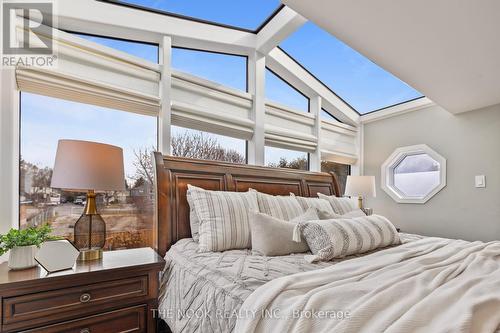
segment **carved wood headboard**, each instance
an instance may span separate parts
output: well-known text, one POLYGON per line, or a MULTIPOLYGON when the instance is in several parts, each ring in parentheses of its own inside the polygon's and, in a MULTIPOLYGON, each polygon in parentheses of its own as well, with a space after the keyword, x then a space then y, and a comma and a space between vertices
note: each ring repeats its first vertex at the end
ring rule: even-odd
POLYGON ((320 192, 329 195, 341 196, 337 180, 334 174, 310 172, 290 169, 283 169, 245 165, 240 165, 222 162, 191 159, 168 156, 164 156, 160 153, 154 153, 155 161, 157 188, 157 205, 158 209, 157 224, 155 232, 158 253, 163 256, 170 247, 178 240, 191 237, 189 218, 189 206, 186 199, 187 184, 189 184, 209 190, 246 192, 250 187, 261 192, 276 195, 287 195, 291 192, 299 196, 308 196, 315 197, 320 192))

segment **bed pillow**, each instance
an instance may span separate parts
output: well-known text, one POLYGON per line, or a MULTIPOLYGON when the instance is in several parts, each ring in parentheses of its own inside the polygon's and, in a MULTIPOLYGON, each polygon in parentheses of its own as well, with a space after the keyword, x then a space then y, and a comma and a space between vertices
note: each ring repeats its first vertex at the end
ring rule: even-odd
POLYGON ((317 193, 318 197, 329 202, 334 212, 337 214, 343 215, 352 211, 359 209, 358 202, 357 198, 340 197, 332 196, 328 196, 321 193, 317 193))
POLYGON ((363 217, 367 215, 359 208, 355 210, 354 210, 342 215, 334 213, 330 213, 326 211, 318 210, 317 214, 320 220, 337 219, 346 218, 350 218, 363 217))
POLYGON ((319 219, 315 208, 311 208, 301 215, 289 221, 282 220, 259 212, 251 212, 250 215, 251 240, 252 244, 252 250, 258 254, 268 256, 273 256, 288 255, 292 253, 300 253, 309 251, 309 248, 305 240, 298 242, 293 241, 292 237, 294 228, 297 223, 315 220, 319 219))
POLYGON ((328 261, 335 258, 341 258, 350 255, 363 253, 380 248, 401 243, 398 233, 393 225, 387 218, 377 215, 368 216, 349 219, 336 219, 305 222, 298 223, 294 229, 293 236, 294 240, 300 242, 304 237, 313 255, 311 256, 306 256, 305 259, 310 262, 321 261, 328 261))
POLYGON ((189 205, 190 211, 189 215, 190 223, 191 234, 194 241, 197 242, 199 241, 199 224, 200 224, 195 211, 193 201, 192 203, 191 196, 189 190, 188 190, 186 195, 187 201, 189 205))
POLYGON ((333 214, 334 212, 330 203, 326 200, 319 198, 304 197, 296 196, 292 193, 290 193, 291 197, 295 198, 299 204, 300 204, 304 212, 310 208, 315 208, 319 210, 327 212, 333 214))
POLYGON ((259 212, 273 217, 282 220, 289 221, 305 213, 301 206, 295 198, 291 196, 275 196, 263 193, 257 192, 257 199, 259 208, 259 212))
POLYGON ((221 251, 233 249, 241 249, 250 248, 251 244, 251 236, 249 222, 249 212, 258 210, 258 206, 255 191, 241 192, 209 191, 188 184, 188 191, 197 217, 199 221, 199 252, 221 251))

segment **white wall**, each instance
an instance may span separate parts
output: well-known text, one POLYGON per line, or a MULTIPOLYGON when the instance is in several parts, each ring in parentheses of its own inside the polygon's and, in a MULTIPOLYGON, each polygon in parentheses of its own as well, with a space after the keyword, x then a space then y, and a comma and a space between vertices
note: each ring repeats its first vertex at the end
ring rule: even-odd
POLYGON ((367 199, 366 204, 374 209, 375 213, 385 215, 405 232, 470 240, 500 240, 500 105, 477 111, 454 115, 437 106, 433 106, 409 113, 364 124, 364 174, 377 176, 377 198, 367 199), (381 165, 392 152, 398 147, 417 144, 427 144, 447 159, 447 186, 425 204, 399 204, 392 200, 380 187, 381 165), (474 187, 474 175, 486 175, 487 187, 483 189, 474 187))

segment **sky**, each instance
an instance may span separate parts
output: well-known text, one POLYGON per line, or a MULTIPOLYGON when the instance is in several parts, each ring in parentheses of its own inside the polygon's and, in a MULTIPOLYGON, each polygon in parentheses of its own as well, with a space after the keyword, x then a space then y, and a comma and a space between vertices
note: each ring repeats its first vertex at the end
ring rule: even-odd
POLYGON ((189 0, 123 0, 122 2, 156 9, 182 15, 215 22, 247 29, 254 30, 258 28, 280 5, 280 0, 189 0))
POLYGON ((421 94, 353 49, 311 22, 307 23, 296 31, 281 43, 280 47, 288 53, 314 75, 361 114, 423 96, 421 94))

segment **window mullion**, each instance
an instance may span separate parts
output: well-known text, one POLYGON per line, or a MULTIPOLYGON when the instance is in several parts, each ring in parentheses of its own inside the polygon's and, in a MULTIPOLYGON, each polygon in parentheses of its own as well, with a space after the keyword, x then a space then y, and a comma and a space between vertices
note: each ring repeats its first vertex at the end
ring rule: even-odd
POLYGON ((0 93, 2 104, 2 108, 0 114, 0 158, 1 162, 0 183, 0 188, 3 188, 0 192, 0 233, 4 233, 12 227, 17 228, 17 224, 19 212, 18 196, 19 190, 19 92, 17 88, 14 69, 3 68, 0 72, 1 89, 0 93))
POLYGON ((248 164, 260 165, 264 165, 265 153, 265 131, 264 127, 265 115, 265 56, 257 52, 248 58, 248 91, 253 95, 252 118, 254 122, 254 131, 252 139, 248 143, 248 164))
POLYGON ((158 123, 158 148, 164 155, 171 155, 171 71, 171 66, 172 44, 171 37, 168 36, 164 36, 160 45, 160 49, 159 59, 161 67, 160 95, 161 101, 161 105, 158 123))

